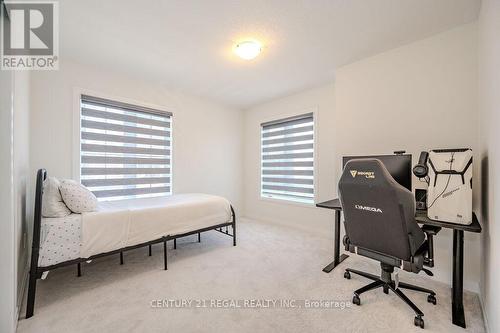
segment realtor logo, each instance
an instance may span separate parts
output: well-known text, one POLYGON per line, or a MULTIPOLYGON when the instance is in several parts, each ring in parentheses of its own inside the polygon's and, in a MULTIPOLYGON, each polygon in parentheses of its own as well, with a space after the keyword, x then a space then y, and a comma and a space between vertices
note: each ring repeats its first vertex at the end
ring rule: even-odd
POLYGON ((54 1, 39 1, 5 0, 1 6, 1 70, 51 70, 58 69, 58 2, 54 1))
POLYGON ((350 172, 353 178, 356 177, 357 171, 358 170, 351 170, 350 172))

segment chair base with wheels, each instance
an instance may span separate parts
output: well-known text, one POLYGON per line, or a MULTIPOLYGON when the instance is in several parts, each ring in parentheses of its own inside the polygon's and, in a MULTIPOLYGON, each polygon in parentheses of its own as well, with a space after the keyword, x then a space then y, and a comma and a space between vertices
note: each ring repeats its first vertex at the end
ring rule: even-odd
POLYGON ((415 313, 414 325, 424 329, 424 322, 423 318, 424 314, 400 289, 406 289, 426 293, 428 294, 427 301, 435 305, 436 301, 435 292, 431 290, 402 282, 399 282, 397 287, 394 280, 392 280, 392 274, 394 271, 394 267, 383 263, 381 263, 381 277, 372 274, 348 268, 346 270, 344 274, 344 278, 349 279, 351 278, 351 273, 359 275, 372 280, 373 282, 355 291, 354 292, 352 303, 357 305, 361 305, 360 295, 365 292, 379 288, 383 288, 383 293, 388 294, 390 289, 394 293, 409 306, 410 306, 415 313))

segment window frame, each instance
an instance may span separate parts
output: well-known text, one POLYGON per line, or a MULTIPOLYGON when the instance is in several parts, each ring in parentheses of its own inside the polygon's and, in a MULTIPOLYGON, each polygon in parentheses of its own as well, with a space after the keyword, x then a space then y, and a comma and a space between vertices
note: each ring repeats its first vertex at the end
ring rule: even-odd
POLYGON ((283 204, 308 208, 314 208, 317 201, 319 185, 318 179, 319 177, 317 163, 319 154, 318 153, 317 139, 318 135, 318 107, 316 106, 310 108, 302 109, 291 112, 284 113, 280 113, 271 117, 262 118, 258 125, 259 127, 259 180, 258 199, 261 201, 267 201, 267 202, 283 204), (285 198, 272 197, 264 196, 262 192, 262 165, 263 161, 262 144, 262 125, 269 122, 278 121, 307 114, 311 112, 313 119, 313 201, 309 203, 297 201, 285 198))
POLYGON ((170 192, 166 197, 174 194, 174 138, 174 129, 173 112, 166 107, 145 102, 117 96, 82 88, 73 88, 73 147, 72 170, 72 179, 73 179, 81 184, 81 101, 82 95, 87 95, 99 98, 107 99, 113 101, 134 105, 140 107, 150 108, 170 114, 170 121, 171 125, 170 130, 170 192))

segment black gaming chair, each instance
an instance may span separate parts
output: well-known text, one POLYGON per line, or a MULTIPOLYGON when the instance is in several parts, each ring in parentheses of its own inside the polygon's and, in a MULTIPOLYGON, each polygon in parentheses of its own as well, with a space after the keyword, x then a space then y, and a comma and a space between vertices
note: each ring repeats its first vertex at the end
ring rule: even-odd
POLYGON ((417 273, 422 270, 429 275, 433 274, 422 267, 425 260, 424 256, 429 250, 428 243, 422 230, 415 221, 415 203, 413 194, 394 180, 380 160, 374 159, 353 159, 347 163, 339 183, 339 193, 345 220, 346 237, 344 239, 344 245, 348 251, 376 260, 380 262, 382 271, 380 277, 375 275, 347 268, 344 277, 350 279, 352 273, 365 277, 374 281, 354 292, 353 303, 357 305, 361 304, 359 296, 365 292, 381 287, 386 294, 391 290, 408 305, 412 308, 415 313, 414 325, 424 328, 423 313, 400 289, 401 288, 428 293, 428 302, 436 304, 435 292, 431 290, 401 282, 397 284, 391 277, 395 267, 411 272, 417 273))

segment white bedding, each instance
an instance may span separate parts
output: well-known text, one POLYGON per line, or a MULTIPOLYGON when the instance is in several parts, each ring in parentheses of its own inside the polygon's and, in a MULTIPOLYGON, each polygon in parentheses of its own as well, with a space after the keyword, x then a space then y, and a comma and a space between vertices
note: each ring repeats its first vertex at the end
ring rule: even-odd
POLYGON ((204 194, 182 194, 165 197, 147 198, 104 202, 99 203, 99 212, 72 214, 63 218, 42 218, 42 232, 39 265, 42 267, 77 258, 87 258, 96 254, 107 252, 157 239, 162 237, 180 234, 228 222, 232 220, 230 204, 225 198, 204 194))
POLYGON ((81 227, 82 215, 78 214, 71 214, 67 216, 55 218, 42 218, 40 240, 40 246, 38 266, 43 267, 74 259, 80 257, 81 241, 81 227))

